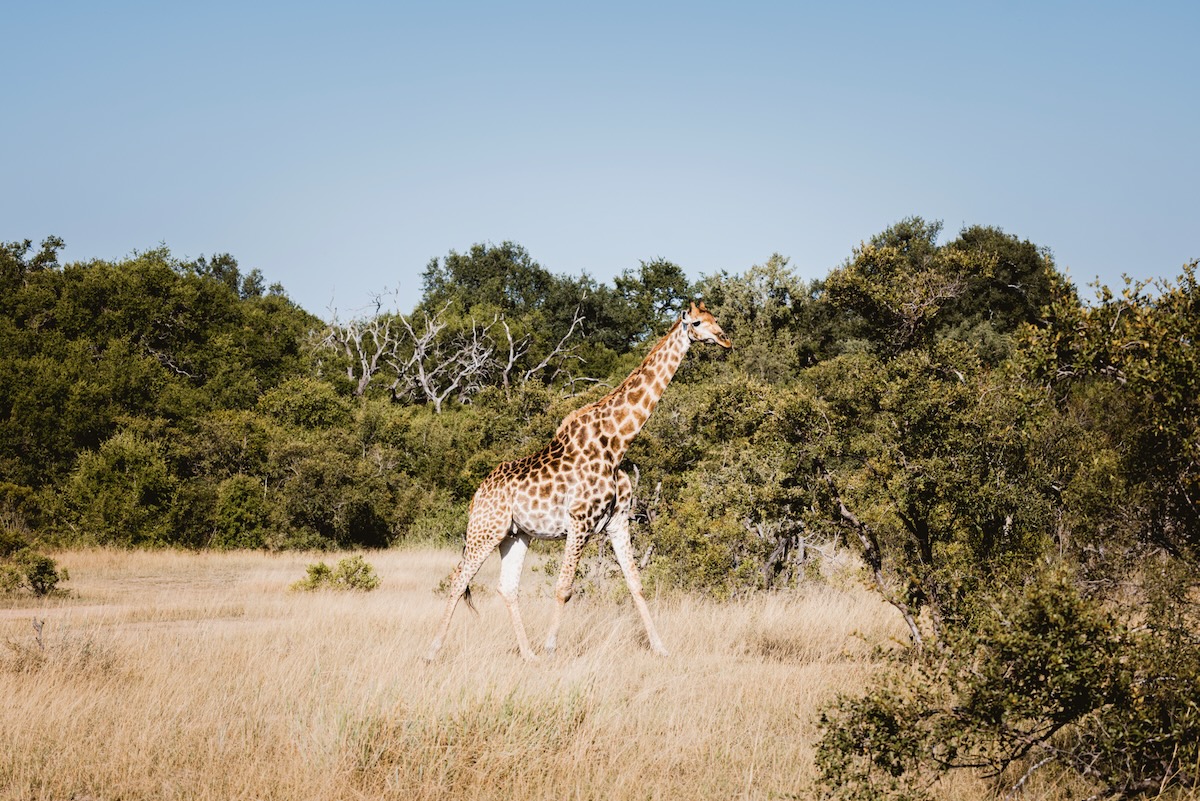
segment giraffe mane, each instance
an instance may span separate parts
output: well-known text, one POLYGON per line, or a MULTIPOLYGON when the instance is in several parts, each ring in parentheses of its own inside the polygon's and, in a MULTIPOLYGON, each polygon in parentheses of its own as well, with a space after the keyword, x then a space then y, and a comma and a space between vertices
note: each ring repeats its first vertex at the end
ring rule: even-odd
POLYGON ((646 363, 650 361, 652 356, 664 347, 671 337, 682 324, 682 319, 676 321, 669 331, 658 341, 639 365, 616 387, 600 399, 584 405, 567 414, 563 419, 556 431, 555 437, 563 432, 577 419, 583 414, 603 405, 620 393, 630 384, 641 377, 645 369, 646 363))

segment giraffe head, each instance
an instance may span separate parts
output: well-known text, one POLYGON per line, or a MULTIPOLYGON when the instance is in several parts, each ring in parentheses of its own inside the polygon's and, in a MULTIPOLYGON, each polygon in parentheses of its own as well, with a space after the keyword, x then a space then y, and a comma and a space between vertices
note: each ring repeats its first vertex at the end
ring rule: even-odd
POLYGON ((685 312, 682 318, 682 323, 685 327, 690 341, 713 344, 717 344, 726 349, 732 348, 732 342, 722 329, 713 316, 705 307, 703 301, 698 305, 692 302, 688 311, 685 312))

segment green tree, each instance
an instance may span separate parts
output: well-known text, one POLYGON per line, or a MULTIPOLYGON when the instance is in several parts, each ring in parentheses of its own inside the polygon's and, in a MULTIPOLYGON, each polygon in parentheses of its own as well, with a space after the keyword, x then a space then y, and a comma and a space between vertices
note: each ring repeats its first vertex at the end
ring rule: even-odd
POLYGON ((83 453, 64 488, 65 519, 79 541, 108 545, 143 547, 169 544, 172 540, 169 522, 170 506, 177 482, 169 470, 161 445, 122 431, 104 442, 97 451, 83 453))
POLYGON ((1200 295, 1197 291, 1197 262, 1190 262, 1176 281, 1127 282, 1119 296, 1106 287, 1098 287, 1096 305, 1083 306, 1066 287, 1060 287, 1047 311, 1054 325, 1030 331, 1022 352, 1023 365, 1050 391, 1059 409, 1077 416, 1082 405, 1105 411, 1088 415, 1091 432, 1104 443, 1101 451, 1125 486, 1126 497, 1095 511, 1094 519, 1122 518, 1130 523, 1129 535, 1139 542, 1166 549, 1200 565, 1200 414, 1196 408, 1200 390, 1200 361, 1195 344, 1200 338, 1200 295), (1137 513, 1131 517, 1115 507, 1126 506, 1130 497, 1136 499, 1137 513))
POLYGON ((625 270, 614 279, 615 295, 623 304, 613 307, 614 316, 629 337, 625 346, 626 350, 634 344, 658 337, 672 324, 686 300, 692 297, 691 285, 681 267, 669 261, 660 258, 641 262, 637 271, 625 270))
POLYGON ((261 413, 281 424, 308 429, 326 429, 345 426, 351 421, 350 406, 339 396, 329 384, 312 378, 296 378, 280 385, 260 397, 258 407, 261 413))
POLYGON ((261 548, 271 541, 275 527, 272 518, 272 507, 268 498, 265 483, 246 475, 233 475, 221 482, 218 487, 213 525, 213 536, 209 546, 225 549, 248 548, 261 548))
POLYGON ((842 312, 851 315, 868 341, 883 354, 895 354, 948 336, 972 343, 989 364, 1004 360, 1012 350, 1011 336, 1024 324, 1041 324, 1040 308, 1051 302, 1062 280, 1047 252, 998 229, 979 226, 965 228, 954 241, 938 246, 941 222, 930 223, 915 217, 903 220, 856 249, 852 258, 828 277, 823 286, 826 299, 842 312))
POLYGON ((707 306, 737 345, 727 359, 731 367, 765 381, 784 383, 795 381, 801 370, 815 362, 822 347, 823 328, 815 317, 816 300, 813 286, 799 279, 788 265, 788 259, 774 253, 765 264, 752 266, 745 274, 734 276, 724 273, 705 277, 696 285, 697 292, 704 297, 707 306))
POLYGON ((444 259, 432 259, 423 274, 423 293, 422 306, 431 313, 450 303, 457 303, 465 313, 476 307, 494 307, 505 313, 524 313, 542 307, 554 280, 552 275, 538 264, 521 245, 507 241, 497 245, 475 244, 464 255, 452 250, 444 259))
POLYGON ((43 240, 40 250, 31 256, 32 240, 26 240, 15 242, 0 243, 0 294, 9 300, 31 273, 58 268, 58 252, 65 247, 64 241, 56 236, 50 236, 43 240))
POLYGON ((7 263, 20 278, 0 301, 0 460, 10 476, 35 488, 62 480, 79 452, 97 447, 116 432, 120 420, 127 417, 160 418, 174 423, 217 407, 250 408, 261 392, 305 368, 299 342, 312 319, 279 295, 242 300, 221 278, 201 274, 173 260, 165 248, 143 253, 118 264, 98 261, 60 266, 52 259, 55 242, 49 242, 45 254, 29 259, 20 248, 6 247, 7 263))
POLYGON ((968 274, 972 267, 964 253, 947 253, 936 245, 942 223, 928 223, 917 216, 900 222, 856 248, 851 259, 830 274, 825 282, 825 297, 838 309, 855 315, 868 338, 886 353, 897 353, 925 341, 937 313, 947 302, 958 297, 966 290, 968 274))
POLYGON ((793 447, 789 483, 808 508, 805 524, 860 548, 880 592, 909 618, 915 640, 921 640, 913 619, 922 608, 931 611, 936 629, 972 614, 981 590, 1001 581, 1044 547, 1053 515, 1052 498, 1044 479, 1028 459, 1025 397, 1011 376, 986 371, 970 349, 946 340, 930 351, 913 349, 887 362, 869 353, 840 356, 807 371, 812 390, 797 394, 779 409, 779 436, 793 447))
POLYGON ((974 626, 954 632, 939 649, 897 660, 862 696, 844 696, 823 712, 817 764, 827 796, 858 799, 926 798, 938 779, 954 769, 976 770, 994 782, 997 793, 1014 794, 1041 771, 1075 774, 1077 780, 1097 790, 1093 797, 1130 798, 1200 787, 1200 645, 1183 631, 1195 622, 1195 606, 1178 594, 1168 604, 1119 618, 1101 602, 1086 595, 1070 572, 1061 566, 1032 573, 1024 584, 992 595, 988 614, 974 626))
POLYGON ((948 303, 940 318, 943 329, 959 328, 969 331, 983 322, 998 334, 1012 334, 1025 324, 1042 324, 1042 309, 1053 301, 1055 289, 1062 281, 1047 250, 994 227, 970 226, 962 230, 956 239, 945 245, 945 250, 970 254, 974 264, 990 265, 990 270, 982 271, 971 280, 969 290, 948 303))

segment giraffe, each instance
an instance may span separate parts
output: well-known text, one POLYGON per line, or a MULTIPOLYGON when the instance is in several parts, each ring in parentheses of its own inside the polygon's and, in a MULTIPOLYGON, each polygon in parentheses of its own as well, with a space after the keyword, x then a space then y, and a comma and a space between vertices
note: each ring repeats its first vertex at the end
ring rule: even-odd
POLYGON ((518 604, 518 587, 523 564, 531 539, 566 539, 565 548, 555 588, 556 605, 543 650, 553 654, 565 606, 571 597, 575 573, 583 547, 592 535, 606 533, 646 630, 652 652, 662 656, 669 654, 656 630, 643 595, 640 576, 631 545, 629 519, 633 496, 631 480, 619 466, 632 441, 650 416, 693 342, 710 343, 729 349, 733 345, 704 304, 692 304, 635 370, 609 394, 566 415, 549 444, 537 453, 498 465, 481 483, 471 502, 463 555, 452 574, 446 608, 425 658, 432 662, 442 646, 458 601, 464 597, 470 606, 469 583, 492 550, 499 548, 501 564, 498 590, 510 614, 520 653, 528 661, 538 661, 526 634, 518 604))

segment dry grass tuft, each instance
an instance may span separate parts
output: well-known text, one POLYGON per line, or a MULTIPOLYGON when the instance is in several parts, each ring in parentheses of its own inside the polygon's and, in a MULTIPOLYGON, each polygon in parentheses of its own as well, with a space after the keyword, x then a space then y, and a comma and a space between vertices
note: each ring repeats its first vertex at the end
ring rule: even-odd
MULTIPOLYGON (((95 550, 54 555, 71 572, 74 597, 0 611, 0 799, 434 799, 773 799, 813 796, 811 754, 818 708, 839 693, 858 689, 877 667, 876 654, 904 635, 892 610, 861 589, 814 586, 809 590, 722 603, 685 595, 650 600, 672 657, 663 661, 648 653, 635 611, 619 592, 594 593, 573 601, 560 637, 560 653, 532 667, 520 661, 504 607, 493 594, 479 594, 479 616, 460 608, 441 656, 432 666, 420 661, 443 605, 434 589, 458 559, 456 551, 428 549, 370 554, 383 586, 371 594, 289 594, 312 555, 148 553, 95 550), (45 620, 40 644, 30 623, 45 620)), ((530 570, 524 585, 526 622, 534 638, 549 625, 551 578, 530 570)), ((495 586, 495 558, 485 568, 482 584, 495 586)))

